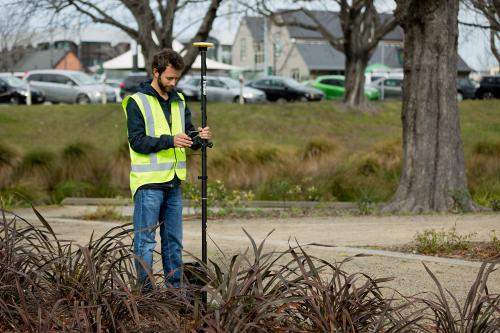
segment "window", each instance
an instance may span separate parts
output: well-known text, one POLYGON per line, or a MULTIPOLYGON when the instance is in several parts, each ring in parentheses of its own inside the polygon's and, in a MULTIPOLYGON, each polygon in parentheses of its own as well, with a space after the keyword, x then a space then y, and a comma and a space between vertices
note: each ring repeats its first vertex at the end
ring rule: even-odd
POLYGON ((240 61, 245 61, 246 59, 246 38, 241 38, 240 41, 240 61))
POLYGON ((218 80, 214 79, 208 79, 207 82, 207 86, 211 87, 224 88, 226 88, 225 87, 224 83, 218 80))
POLYGON ((389 87, 401 87, 402 83, 402 81, 397 79, 388 79, 384 81, 384 86, 389 87))
POLYGON ((187 83, 187 84, 195 86, 200 87, 200 81, 202 81, 198 78, 194 78, 190 80, 187 83))
POLYGON ((325 79, 320 82, 323 84, 335 86, 339 86, 342 87, 344 86, 344 82, 342 80, 334 79, 325 79))
POLYGON ((42 78, 42 74, 33 74, 28 77, 28 81, 43 81, 42 78))
POLYGON ((284 82, 280 80, 275 79, 271 81, 271 85, 276 88, 279 88, 284 87, 284 82))
POLYGON ((271 80, 269 79, 263 79, 265 80, 260 80, 256 81, 254 85, 257 87, 268 87, 272 86, 271 80))
POLYGON ((264 46, 263 42, 256 42, 254 48, 255 46, 255 64, 263 64, 264 62, 264 46))
POLYGON ((66 84, 77 85, 71 79, 63 75, 55 74, 57 75, 51 75, 50 83, 51 82, 61 84, 66 84))

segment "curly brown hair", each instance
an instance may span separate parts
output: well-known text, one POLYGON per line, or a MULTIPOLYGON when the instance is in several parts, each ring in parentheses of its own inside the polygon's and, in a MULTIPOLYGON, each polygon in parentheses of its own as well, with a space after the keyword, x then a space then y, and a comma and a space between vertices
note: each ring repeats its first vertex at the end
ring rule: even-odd
POLYGON ((162 74, 169 65, 170 65, 177 70, 182 70, 184 67, 184 62, 182 56, 177 52, 171 49, 164 49, 153 55, 152 68, 152 73, 156 67, 159 74, 162 74))

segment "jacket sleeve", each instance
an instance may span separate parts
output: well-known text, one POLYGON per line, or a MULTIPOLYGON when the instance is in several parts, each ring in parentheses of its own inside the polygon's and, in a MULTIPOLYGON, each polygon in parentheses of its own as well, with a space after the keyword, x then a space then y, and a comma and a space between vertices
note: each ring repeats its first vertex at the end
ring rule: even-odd
MULTIPOLYGON (((191 116, 191 112, 186 102, 185 111, 185 130, 187 135, 191 134, 189 133, 197 130, 193 124, 192 123, 191 116)), ((194 142, 192 146, 190 148, 193 150, 197 150, 201 148, 201 144, 194 142)))
POLYGON ((133 98, 130 98, 126 107, 127 117, 128 140, 132 149, 137 153, 146 154, 154 153, 164 149, 174 148, 173 137, 168 135, 162 135, 158 138, 146 135, 145 122, 142 114, 137 104, 133 98))

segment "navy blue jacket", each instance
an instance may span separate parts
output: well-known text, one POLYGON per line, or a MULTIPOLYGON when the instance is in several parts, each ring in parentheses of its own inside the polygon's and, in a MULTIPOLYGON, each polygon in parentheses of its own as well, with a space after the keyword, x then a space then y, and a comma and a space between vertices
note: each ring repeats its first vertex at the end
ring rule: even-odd
MULTIPOLYGON (((154 153, 164 149, 174 148, 173 136, 167 135, 162 135, 158 138, 147 136, 145 128, 145 122, 142 114, 137 104, 134 99, 130 98, 126 107, 127 117, 128 140, 132 149, 137 153, 146 154, 154 153)), ((171 129, 171 102, 177 100, 181 100, 174 89, 169 95, 168 101, 162 98, 154 88, 150 85, 151 81, 142 83, 139 87, 138 92, 153 96, 157 98, 168 122, 171 129)), ((156 184, 147 184, 140 187, 140 189, 167 189, 180 182, 176 176, 172 181, 166 183, 156 184)), ((185 129, 187 134, 196 129, 191 121, 191 112, 186 103, 185 112, 185 129)), ((200 147, 193 144, 192 149, 199 149, 200 147)))

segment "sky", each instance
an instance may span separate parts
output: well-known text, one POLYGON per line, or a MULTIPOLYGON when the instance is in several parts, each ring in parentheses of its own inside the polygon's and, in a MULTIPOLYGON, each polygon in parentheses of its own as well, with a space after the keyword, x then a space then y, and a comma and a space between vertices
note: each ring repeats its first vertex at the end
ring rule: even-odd
MULTIPOLYGON (((475 70, 482 70, 499 65, 489 47, 489 40, 487 31, 477 28, 459 26, 459 41, 458 52, 468 65, 475 70)), ((219 10, 219 15, 214 24, 214 29, 225 31, 235 34, 238 28, 240 18, 245 14, 241 12, 246 8, 237 3, 242 0, 227 0, 219 10), (226 13, 237 10, 238 14, 228 16, 226 13)), ((194 34, 198 25, 201 21, 204 10, 202 5, 198 5, 198 9, 192 9, 182 14, 182 20, 176 19, 176 24, 174 28, 175 34, 183 36, 194 34)), ((478 16, 471 12, 462 10, 459 15, 460 21, 485 23, 478 16)), ((333 6, 325 7, 325 3, 331 4, 334 1, 311 1, 305 6, 310 9, 319 9, 338 10, 333 6)), ((392 0, 381 0, 376 2, 379 10, 387 12, 392 12, 395 7, 395 2, 392 0)), ((129 13, 124 9, 113 14, 117 17, 126 22, 132 21, 129 13)), ((46 17, 39 17, 32 21, 39 26, 46 26, 48 22, 46 17)), ((285 4, 291 2, 284 0, 274 0, 272 3, 275 8, 284 8, 285 4)), ((0 8, 4 2, 5 4, 11 0, 0 0, 0 8)), ((101 4, 106 1, 113 3, 113 0, 101 0, 101 4)), ((0 20, 5 20, 1 16, 0 20)))

